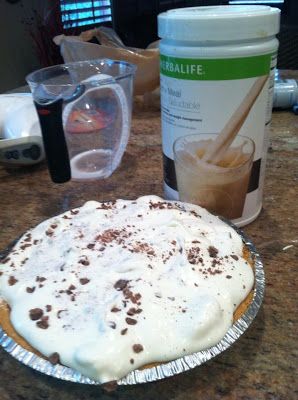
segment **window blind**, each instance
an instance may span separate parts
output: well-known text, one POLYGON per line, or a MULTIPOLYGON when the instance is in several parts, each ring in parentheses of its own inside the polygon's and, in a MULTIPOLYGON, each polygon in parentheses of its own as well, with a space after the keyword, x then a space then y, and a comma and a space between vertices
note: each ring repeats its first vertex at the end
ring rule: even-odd
POLYGON ((268 4, 269 5, 280 5, 284 3, 284 0, 230 0, 229 3, 230 4, 235 4, 235 5, 245 4, 258 5, 256 4, 264 5, 268 4))
POLYGON ((109 0, 94 0, 90 1, 70 0, 60 0, 60 6, 63 26, 65 29, 88 25, 98 24, 104 22, 112 20, 111 1, 109 0))

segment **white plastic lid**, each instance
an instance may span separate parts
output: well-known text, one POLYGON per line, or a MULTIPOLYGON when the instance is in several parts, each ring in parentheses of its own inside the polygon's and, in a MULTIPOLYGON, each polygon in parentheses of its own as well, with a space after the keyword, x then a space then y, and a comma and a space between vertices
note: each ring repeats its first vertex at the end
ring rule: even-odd
POLYGON ((230 41, 250 39, 265 38, 273 36, 279 32, 280 20, 280 9, 268 6, 236 6, 224 6, 194 7, 175 9, 159 14, 158 19, 158 34, 160 38, 191 41, 230 41))

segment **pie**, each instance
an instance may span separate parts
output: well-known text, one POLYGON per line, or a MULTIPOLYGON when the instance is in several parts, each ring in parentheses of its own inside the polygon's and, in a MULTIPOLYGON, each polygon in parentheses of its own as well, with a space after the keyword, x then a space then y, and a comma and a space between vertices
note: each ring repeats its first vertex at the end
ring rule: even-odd
POLYGON ((236 319, 242 315, 250 303, 254 284, 254 270, 252 260, 240 236, 234 229, 201 207, 176 201, 166 201, 156 196, 145 196, 134 200, 121 200, 106 202, 89 201, 79 208, 73 209, 43 222, 23 235, 7 257, 0 264, 0 324, 7 334, 23 347, 47 358, 53 363, 60 363, 102 383, 120 379, 133 370, 156 363, 161 363, 211 347, 220 341, 236 319))

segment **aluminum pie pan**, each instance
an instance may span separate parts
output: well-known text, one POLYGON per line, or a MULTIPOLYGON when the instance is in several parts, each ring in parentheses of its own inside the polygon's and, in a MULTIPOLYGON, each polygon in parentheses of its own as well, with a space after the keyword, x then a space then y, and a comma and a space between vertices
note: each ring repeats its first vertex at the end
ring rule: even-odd
MULTIPOLYGON (((173 376, 192 369, 201 365, 220 354, 233 345, 248 328, 256 316, 261 306, 263 300, 265 288, 265 274, 261 258, 251 240, 242 231, 229 221, 223 220, 229 225, 241 236, 244 244, 249 251, 252 260, 254 264, 255 282, 253 292, 253 299, 244 314, 229 329, 223 338, 215 345, 207 349, 152 367, 141 370, 135 370, 131 372, 125 377, 117 381, 117 385, 131 385, 152 382, 173 376)), ((101 383, 84 376, 79 372, 59 364, 55 365, 44 359, 25 349, 6 334, 0 324, 0 346, 13 357, 25 365, 43 374, 66 381, 76 383, 94 385, 101 385, 101 383)), ((17 238, 7 249, 0 253, 0 260, 7 255, 18 240, 17 238)))

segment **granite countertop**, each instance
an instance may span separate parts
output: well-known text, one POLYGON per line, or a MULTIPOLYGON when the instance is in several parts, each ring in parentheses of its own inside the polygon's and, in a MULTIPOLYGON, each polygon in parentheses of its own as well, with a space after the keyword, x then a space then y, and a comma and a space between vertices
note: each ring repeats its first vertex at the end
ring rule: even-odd
MULTIPOLYGON (((298 399, 297 367, 298 363, 297 338, 297 250, 298 246, 297 213, 298 116, 288 111, 275 111, 273 115, 272 128, 266 176, 263 209, 257 220, 244 228, 245 233, 251 237, 263 258, 266 274, 266 293, 263 306, 250 328, 231 348, 214 359, 191 371, 159 382, 131 387, 120 387, 115 393, 106 393, 100 387, 88 386, 67 383, 44 376, 22 365, 0 348, 0 400, 47 400, 136 399, 142 400, 157 399, 193 400, 198 399, 265 400, 298 399)), ((82 205, 86 200, 93 199, 101 201, 122 198, 132 199, 141 195, 152 194, 163 195, 162 182, 162 161, 159 111, 143 110, 138 106, 133 115, 131 139, 120 167, 108 180, 89 183, 72 182, 61 185, 51 183, 45 163, 32 167, 10 169, 0 166, 0 205, 1 209, 0 228, 0 249, 4 248, 22 233, 43 220, 70 208, 82 205)))

